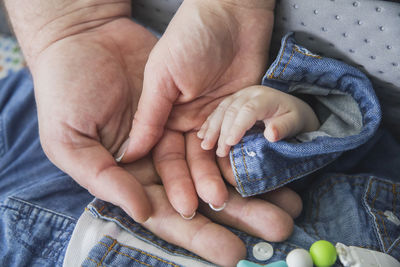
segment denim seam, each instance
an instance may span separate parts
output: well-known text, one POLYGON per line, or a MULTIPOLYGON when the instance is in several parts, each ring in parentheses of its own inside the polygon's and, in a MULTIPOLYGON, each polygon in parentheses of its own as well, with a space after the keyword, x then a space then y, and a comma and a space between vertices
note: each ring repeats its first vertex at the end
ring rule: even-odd
MULTIPOLYGON (((387 232, 384 220, 384 216, 381 211, 374 212, 373 209, 376 209, 375 206, 375 202, 379 195, 381 189, 385 190, 389 192, 391 191, 385 188, 378 186, 376 191, 375 196, 370 204, 371 209, 370 212, 374 215, 375 219, 376 226, 378 227, 378 231, 379 237, 382 236, 384 240, 383 240, 382 244, 385 252, 388 252, 388 247, 387 249, 386 243, 389 242, 389 248, 393 246, 392 241, 390 237, 387 233, 387 232), (378 223, 378 217, 382 220, 382 225, 378 223), (383 231, 382 233, 382 228, 380 227, 383 227, 383 231)), ((370 195, 370 190, 372 187, 372 183, 379 180, 375 178, 371 178, 369 185, 369 186, 366 197, 370 195)), ((394 183, 392 184, 388 182, 380 180, 380 182, 386 183, 387 184, 392 185, 392 190, 393 196, 397 195, 397 190, 393 189, 394 183)), ((396 202, 392 201, 392 210, 394 210, 394 206, 393 206, 396 202)), ((367 199, 366 201, 368 203, 369 203, 367 199)))
POLYGON ((236 174, 235 179, 239 185, 242 190, 243 193, 246 194, 247 194, 244 187, 243 186, 242 182, 241 181, 239 173, 236 165, 235 158, 233 152, 233 146, 231 149, 231 155, 233 156, 231 156, 234 169, 236 174))
MULTIPOLYGON (((383 247, 383 248, 386 253, 386 246, 384 240, 381 239, 381 235, 382 235, 381 231, 377 218, 378 217, 376 213, 373 210, 374 206, 374 202, 377 196, 377 194, 375 194, 375 198, 373 200, 371 204, 368 200, 368 198, 366 201, 370 208, 371 208, 370 211, 374 216, 374 218, 375 224, 377 228, 377 232, 379 240, 381 240, 383 247)), ((371 195, 371 192, 372 184, 374 180, 375 179, 371 178, 368 185, 368 190, 366 194, 366 198, 371 195)))
POLYGON ((322 57, 318 55, 313 55, 307 54, 299 50, 296 46, 295 44, 294 46, 294 50, 299 53, 303 55, 319 59, 322 59, 322 57))
POLYGON ((298 49, 297 49, 295 45, 293 45, 290 58, 289 58, 287 63, 286 63, 284 68, 277 77, 274 77, 275 72, 280 65, 285 51, 286 51, 286 46, 288 38, 287 40, 286 38, 284 48, 281 55, 280 59, 275 67, 273 71, 268 77, 270 79, 280 79, 280 78, 284 73, 291 60, 294 55, 294 51, 295 51, 305 56, 311 57, 314 58, 320 59, 323 57, 312 55, 310 55, 302 52, 298 49))
MULTIPOLYGON (((149 267, 152 267, 152 265, 146 263, 134 258, 131 256, 122 252, 118 251, 113 248, 110 250, 118 254, 126 257, 142 264, 149 267)), ((136 251, 147 256, 149 256, 159 261, 164 263, 175 267, 179 267, 179 266, 161 259, 156 258, 156 257, 145 253, 141 251, 138 250, 136 251)), ((100 244, 110 249, 110 247, 106 244, 100 241, 99 240, 99 244, 100 244)), ((117 241, 115 240, 117 243, 118 244, 121 246, 121 244, 117 241)), ((128 247, 126 247, 129 249, 132 249, 128 247)), ((127 246, 122 246, 125 247, 127 246)))
MULTIPOLYGON (((167 251, 177 254, 183 255, 192 258, 199 259, 203 260, 200 257, 192 255, 170 249, 150 239, 143 235, 132 230, 129 226, 129 225, 134 226, 136 226, 124 218, 117 217, 117 216, 111 213, 104 210, 104 209, 106 205, 103 205, 99 210, 92 202, 92 206, 94 206, 101 216, 103 216, 110 219, 114 219, 129 229, 137 235, 150 242, 157 245, 167 251), (127 223, 122 222, 121 219, 122 219, 127 223), (98 211, 101 210, 101 212, 98 211)), ((152 233, 147 231, 143 229, 143 231, 149 234, 153 235, 152 233)))
MULTIPOLYGON (((85 258, 91 261, 96 264, 97 267, 98 265, 98 261, 95 260, 89 257, 87 257, 85 258)), ((106 265, 102 264, 101 267, 104 267, 106 265)), ((83 267, 83 264, 80 266, 83 267)))
MULTIPOLYGON (((246 173, 246 177, 249 182, 253 182, 261 180, 265 180, 275 176, 284 171, 288 169, 296 169, 298 166, 303 165, 312 161, 312 159, 306 160, 299 163, 297 163, 289 167, 283 168, 277 171, 273 174, 265 177, 257 178, 250 179, 248 170, 246 162, 246 157, 243 148, 244 145, 242 140, 241 142, 241 149, 243 161, 243 163, 246 173)), ((295 179, 300 176, 306 174, 310 172, 310 170, 307 170, 307 171, 296 173, 290 177, 282 181, 278 184, 273 187, 266 187, 265 189, 259 190, 259 191, 255 193, 257 194, 268 191, 273 190, 290 181, 295 179)), ((239 173, 238 173, 234 154, 232 153, 233 162, 235 171, 237 175, 237 179, 235 180, 239 181, 239 183, 244 193, 247 194, 247 193, 244 189, 239 173)), ((331 159, 330 161, 322 166, 321 166, 316 169, 319 169, 324 166, 325 166, 334 160, 335 159, 331 159)))
POLYGON ((400 235, 389 248, 387 252, 389 255, 394 249, 395 248, 399 247, 400 243, 400 235))
MULTIPOLYGON (((119 246, 124 247, 130 250, 138 252, 154 259, 167 264, 171 265, 175 267, 179 267, 179 266, 171 262, 169 262, 158 257, 145 252, 145 251, 140 250, 136 248, 132 247, 122 244, 113 238, 109 236, 104 236, 107 238, 111 240, 113 240, 117 242, 119 246)), ((101 241, 99 242, 105 245, 108 246, 107 244, 103 243, 101 241)), ((124 254, 117 251, 115 252, 122 254, 124 254)), ((129 255, 127 256, 130 258, 131 258, 129 255)))
MULTIPOLYGON (((61 213, 55 212, 46 208, 42 207, 24 200, 14 197, 9 197, 9 199, 19 202, 22 204, 30 206, 35 208, 52 214, 57 216, 66 218, 67 219, 71 220, 75 222, 77 221, 76 219, 67 215, 61 213)), ((14 209, 17 210, 19 209, 14 209)))
POLYGON ((305 160, 294 164, 288 167, 285 167, 278 170, 273 174, 270 174, 269 176, 258 178, 250 178, 246 162, 246 156, 244 152, 244 145, 242 141, 241 143, 241 151, 243 160, 243 164, 246 172, 246 177, 249 182, 260 181, 258 180, 268 179, 275 176, 288 169, 293 169, 301 165, 308 163, 312 161, 312 159, 305 160))
POLYGON ((268 78, 272 79, 276 79, 274 77, 274 74, 278 67, 279 67, 284 54, 284 52, 285 52, 288 39, 287 37, 285 40, 285 41, 282 53, 281 52, 281 56, 277 64, 272 72, 268 77, 268 78))
MULTIPOLYGON (((105 246, 108 248, 106 252, 101 259, 99 263, 98 261, 97 267, 101 266, 102 265, 104 260, 106 257, 110 252, 117 242, 115 239, 112 244, 110 245, 112 246, 105 246)), ((101 243, 103 242, 98 242, 101 243)))
POLYGON ((284 73, 287 67, 291 61, 294 55, 295 49, 294 50, 295 46, 293 46, 291 52, 291 54, 288 60, 283 69, 280 73, 276 79, 280 79, 280 78, 284 73))
POLYGON ((104 246, 109 249, 111 249, 111 251, 115 252, 120 255, 125 256, 128 258, 132 259, 137 262, 138 262, 143 265, 150 267, 152 266, 146 263, 131 257, 128 255, 120 252, 114 249, 112 249, 106 244, 100 241, 99 244, 100 244, 104 246))

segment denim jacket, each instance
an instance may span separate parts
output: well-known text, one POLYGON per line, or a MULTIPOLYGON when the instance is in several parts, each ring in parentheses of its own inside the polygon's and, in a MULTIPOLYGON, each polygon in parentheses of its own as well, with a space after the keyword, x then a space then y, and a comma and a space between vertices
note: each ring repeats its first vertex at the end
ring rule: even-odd
POLYGON ((274 143, 268 142, 263 135, 263 129, 256 127, 236 146, 232 149, 230 157, 239 191, 242 196, 251 196, 273 190, 316 171, 322 168, 336 159, 345 151, 356 148, 369 140, 378 128, 381 117, 379 103, 368 78, 359 70, 342 62, 332 59, 319 56, 296 44, 292 33, 288 33, 283 39, 279 54, 268 70, 262 81, 262 85, 269 86, 301 97, 303 95, 313 96, 312 105, 321 123, 320 129, 315 132, 302 134, 290 140, 285 140, 274 143))
MULTIPOLYGON (((377 130, 380 118, 379 105, 369 82, 361 72, 341 62, 316 55, 295 43, 292 35, 286 35, 278 58, 271 66, 262 83, 301 97, 313 107, 321 123, 319 131, 299 135, 292 139, 273 143, 266 141, 259 126, 254 127, 230 153, 231 163, 242 195, 247 196, 262 193, 287 184, 297 190, 303 199, 303 212, 295 222, 294 232, 287 241, 276 243, 268 242, 273 248, 272 258, 263 260, 256 256, 257 247, 265 241, 229 227, 247 246, 247 260, 262 264, 284 259, 292 249, 301 247, 308 249, 313 242, 322 239, 384 252, 400 260, 400 144, 389 133, 382 129, 377 130)), ((127 216, 122 209, 98 199, 93 200, 89 193, 48 161, 40 146, 32 81, 29 72, 25 70, 0 81, 0 266, 207 266, 213 266, 209 262, 186 250, 160 239, 127 216)), ((338 260, 334 266, 342 266, 338 260)))

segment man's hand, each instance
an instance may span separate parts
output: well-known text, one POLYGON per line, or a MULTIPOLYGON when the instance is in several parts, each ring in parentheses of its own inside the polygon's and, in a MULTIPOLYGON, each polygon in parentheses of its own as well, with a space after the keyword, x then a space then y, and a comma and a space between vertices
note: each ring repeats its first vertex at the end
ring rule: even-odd
MULTIPOLYGON (((287 238, 292 232, 293 220, 301 211, 301 200, 298 195, 289 189, 284 188, 262 195, 258 198, 242 198, 233 188, 229 186, 229 204, 222 212, 214 212, 205 202, 200 202, 199 213, 190 221, 184 220, 175 211, 169 202, 164 188, 160 182, 149 157, 124 166, 128 171, 137 176, 139 181, 143 184, 154 209, 153 215, 142 225, 156 235, 170 243, 183 247, 220 266, 236 266, 237 262, 246 257, 246 248, 239 238, 220 224, 227 225, 246 232, 251 235, 272 241, 281 241, 287 238)), ((227 180, 233 183, 234 179, 228 158, 219 159, 221 170, 227 180)))
POLYGON ((184 216, 192 216, 198 205, 196 191, 202 200, 215 206, 222 206, 228 199, 228 192, 221 178, 212 153, 199 157, 200 147, 196 148, 190 145, 192 132, 199 129, 204 120, 225 97, 245 87, 258 83, 266 65, 273 22, 273 11, 274 1, 256 0, 228 0, 224 1, 204 0, 185 0, 173 19, 165 33, 153 50, 145 69, 144 89, 134 121, 130 138, 120 150, 118 154, 123 156, 123 162, 130 162, 144 155, 161 139, 153 152, 154 162, 165 186, 168 197, 173 207, 184 216))
POLYGON ((12 24, 23 49, 33 76, 37 103, 41 143, 49 159, 97 197, 120 206, 133 218, 141 223, 151 215, 151 206, 146 193, 142 186, 133 175, 117 165, 114 156, 123 142, 128 136, 142 86, 144 67, 150 52, 156 42, 156 38, 149 32, 129 19, 130 11, 130 1, 111 0, 100 1, 92 0, 85 1, 63 0, 49 1, 45 0, 11 0, 6 2, 12 24))

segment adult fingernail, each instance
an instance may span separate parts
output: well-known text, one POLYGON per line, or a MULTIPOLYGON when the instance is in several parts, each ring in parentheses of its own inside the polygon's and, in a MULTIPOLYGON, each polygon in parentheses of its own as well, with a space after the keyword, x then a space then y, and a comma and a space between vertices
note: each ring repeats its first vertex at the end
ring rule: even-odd
POLYGON ((127 150, 130 139, 129 137, 121 146, 115 158, 116 162, 120 162, 123 158, 124 155, 127 150))
POLYGON ((235 141, 233 137, 234 136, 229 136, 226 140, 226 144, 231 146, 236 144, 235 143, 234 141, 235 141))
POLYGON ((186 216, 182 214, 180 214, 182 218, 186 220, 190 220, 194 218, 196 214, 196 210, 192 215, 188 216, 186 216))
POLYGON ((219 206, 214 206, 213 204, 209 203, 210 208, 213 210, 219 212, 217 211, 222 211, 226 206, 226 202, 224 202, 222 206, 218 207, 219 206))
POLYGON ((199 130, 197 134, 197 136, 199 139, 203 139, 204 137, 204 131, 200 130, 199 130))

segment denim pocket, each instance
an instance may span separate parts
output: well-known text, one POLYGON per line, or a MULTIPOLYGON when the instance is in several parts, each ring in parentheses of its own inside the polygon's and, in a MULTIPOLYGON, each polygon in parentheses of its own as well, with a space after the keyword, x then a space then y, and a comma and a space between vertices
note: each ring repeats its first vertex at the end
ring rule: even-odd
POLYGON ((118 267, 125 266, 140 266, 163 267, 178 267, 182 266, 177 264, 172 261, 161 258, 143 250, 125 245, 124 244, 109 236, 104 236, 90 252, 81 266, 86 267, 108 266, 110 267, 114 266, 118 267))
MULTIPOLYGON (((89 204, 88 209, 94 217, 110 222, 114 222, 120 227, 125 230, 130 234, 147 243, 157 248, 170 255, 184 257, 196 261, 200 262, 206 265, 210 263, 193 253, 184 249, 171 244, 166 241, 159 238, 136 222, 130 217, 120 208, 111 204, 106 202, 99 199, 96 199, 89 204)), ((151 257, 146 260, 154 261, 163 266, 166 263, 160 260, 156 261, 151 257)))
POLYGON ((46 267, 61 266, 66 248, 70 237, 75 226, 75 220, 70 217, 44 208, 17 198, 11 197, 0 203, 0 266, 41 266, 46 267))
POLYGON ((400 189, 400 183, 396 183, 382 179, 372 177, 369 181, 367 191, 364 199, 367 210, 372 220, 378 240, 383 252, 387 253, 398 259, 400 258, 400 207, 399 203, 400 189))
POLYGON ((400 195, 400 184, 368 175, 358 175, 328 174, 320 177, 303 196, 305 210, 301 217, 295 223, 302 229, 296 239, 305 240, 307 236, 316 240, 321 239, 328 240, 334 244, 338 242, 349 245, 371 249, 389 254, 397 259, 400 259, 400 220, 400 208, 396 201, 397 196, 400 195))

